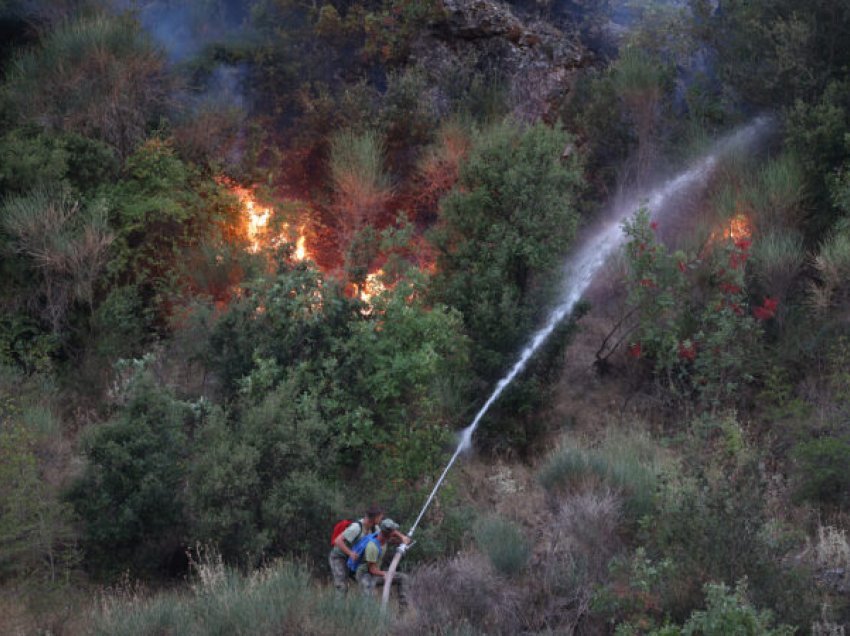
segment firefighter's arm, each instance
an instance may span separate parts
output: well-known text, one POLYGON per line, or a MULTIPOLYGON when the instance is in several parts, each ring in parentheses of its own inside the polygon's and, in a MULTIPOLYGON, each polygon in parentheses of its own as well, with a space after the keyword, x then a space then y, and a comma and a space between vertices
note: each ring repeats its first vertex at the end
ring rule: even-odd
POLYGON ((409 545, 411 543, 411 539, 407 536, 395 529, 390 537, 389 542, 395 544, 401 543, 405 545, 409 545))
POLYGON ((380 569, 377 562, 368 562, 368 570, 371 575, 375 576, 384 577, 386 573, 380 569))
POLYGON ((338 548, 350 558, 356 559, 355 553, 347 546, 343 535, 344 533, 339 534, 334 542, 334 546, 338 548))

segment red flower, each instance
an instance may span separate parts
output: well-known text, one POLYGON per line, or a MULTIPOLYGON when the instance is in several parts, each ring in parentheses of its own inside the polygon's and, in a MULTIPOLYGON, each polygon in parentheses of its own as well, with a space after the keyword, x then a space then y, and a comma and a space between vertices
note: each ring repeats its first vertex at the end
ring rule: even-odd
POLYGON ((762 321, 774 318, 779 302, 777 298, 766 297, 761 307, 756 307, 753 311, 754 315, 757 319, 762 321))
POLYGON ((656 286, 656 284, 652 279, 648 278, 644 278, 639 281, 639 283, 642 287, 651 288, 656 286))
POLYGON ((695 360, 697 352, 696 349, 696 344, 688 340, 679 343, 678 352, 679 357, 684 360, 693 361, 695 360))
POLYGON ((658 223, 655 221, 654 221, 650 223, 650 227, 653 231, 657 231, 658 227, 658 223))
POLYGON ((766 297, 763 303, 764 308, 775 313, 776 309, 778 308, 779 300, 776 298, 766 297))
POLYGON ((747 251, 751 247, 752 243, 752 239, 748 238, 743 238, 735 241, 735 247, 742 251, 747 251))
POLYGON ((642 347, 640 343, 632 343, 628 348, 627 352, 629 356, 637 359, 641 357, 642 353, 642 347))
POLYGON ((774 314, 765 308, 763 307, 756 307, 753 311, 754 317, 760 321, 764 321, 772 318, 774 314))
POLYGON ((687 267, 685 263, 681 261, 679 262, 678 263, 678 267, 681 273, 686 273, 687 269, 687 267))
POLYGON ((741 292, 742 288, 732 283, 725 282, 720 285, 721 289, 724 293, 729 294, 737 294, 741 292))
POLYGON ((730 307, 736 315, 741 316, 745 313, 743 309, 739 304, 735 303, 730 303, 730 307))

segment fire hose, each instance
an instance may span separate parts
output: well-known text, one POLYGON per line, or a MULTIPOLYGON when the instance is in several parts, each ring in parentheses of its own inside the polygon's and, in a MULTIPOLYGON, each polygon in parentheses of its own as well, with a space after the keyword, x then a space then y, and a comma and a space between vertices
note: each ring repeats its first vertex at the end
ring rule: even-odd
MULTIPOLYGON (((430 506, 438 490, 444 481, 449 471, 461 453, 468 445, 470 435, 463 438, 435 485, 415 521, 406 535, 412 539, 415 532, 426 511, 430 506)), ((398 547, 384 578, 384 586, 382 596, 381 610, 385 614, 388 603, 393 578, 401 559, 412 546, 415 542, 408 544, 403 544, 398 547)))

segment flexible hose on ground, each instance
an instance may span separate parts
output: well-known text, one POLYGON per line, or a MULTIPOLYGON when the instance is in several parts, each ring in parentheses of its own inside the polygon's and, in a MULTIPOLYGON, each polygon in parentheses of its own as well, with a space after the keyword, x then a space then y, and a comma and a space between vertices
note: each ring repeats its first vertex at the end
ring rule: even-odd
POLYGON ((403 555, 404 551, 397 551, 394 556, 388 569, 386 572, 382 597, 381 609, 382 613, 386 613, 386 610, 391 590, 392 581, 400 561, 403 555))

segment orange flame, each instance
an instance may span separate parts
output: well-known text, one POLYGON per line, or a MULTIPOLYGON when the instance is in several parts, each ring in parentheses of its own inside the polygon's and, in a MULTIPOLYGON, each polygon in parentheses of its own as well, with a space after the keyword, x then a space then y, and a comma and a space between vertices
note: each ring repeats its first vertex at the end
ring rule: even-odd
MULTIPOLYGON (((268 236, 268 226, 272 216, 272 208, 258 204, 252 189, 233 184, 227 179, 222 177, 219 182, 226 186, 239 200, 244 214, 244 231, 250 243, 250 251, 256 253, 265 245, 273 245, 279 242, 290 242, 291 240, 289 224, 283 223, 282 232, 276 237, 268 236)), ((301 226, 295 241, 296 245, 293 257, 297 260, 302 261, 311 257, 306 244, 305 227, 301 226)))
POLYGON ((753 228, 751 221, 744 213, 737 213, 730 221, 728 227, 724 229, 724 238, 738 241, 752 238, 753 228))
POLYGON ((387 288, 381 280, 384 273, 382 269, 378 269, 378 270, 367 275, 362 287, 358 290, 361 300, 366 303, 370 303, 373 298, 384 292, 387 288))

